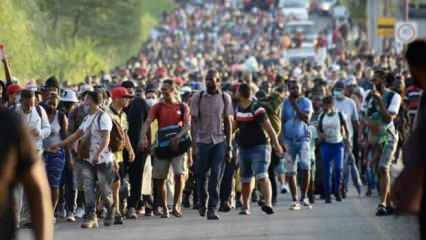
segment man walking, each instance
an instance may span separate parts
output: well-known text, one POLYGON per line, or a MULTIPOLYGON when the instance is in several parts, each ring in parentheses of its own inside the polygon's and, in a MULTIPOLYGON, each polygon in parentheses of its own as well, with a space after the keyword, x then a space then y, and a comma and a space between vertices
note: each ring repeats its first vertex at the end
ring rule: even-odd
POLYGON ((207 219, 212 220, 218 220, 219 217, 216 212, 219 200, 219 190, 224 164, 225 156, 229 158, 232 150, 231 143, 231 129, 233 109, 231 97, 226 93, 220 92, 221 81, 218 71, 211 70, 207 72, 206 81, 207 92, 203 91, 193 96, 191 104, 191 113, 194 125, 197 156, 197 160, 195 164, 197 181, 196 185, 200 198, 200 204, 199 213, 203 218, 206 213, 206 205, 208 197, 207 212, 207 219), (206 181, 210 170, 210 174, 208 180, 208 194, 206 188, 206 181))
POLYGON ((297 198, 297 185, 296 176, 298 168, 300 165, 302 175, 301 192, 300 203, 301 201, 305 207, 312 208, 311 204, 307 198, 305 198, 309 189, 311 164, 310 153, 310 134, 309 125, 310 119, 313 113, 313 109, 312 102, 307 98, 302 96, 301 92, 301 88, 298 82, 294 81, 288 81, 289 97, 283 102, 282 122, 283 126, 282 130, 283 142, 288 152, 288 156, 286 160, 286 173, 293 201, 290 210, 300 210, 301 208, 297 198))

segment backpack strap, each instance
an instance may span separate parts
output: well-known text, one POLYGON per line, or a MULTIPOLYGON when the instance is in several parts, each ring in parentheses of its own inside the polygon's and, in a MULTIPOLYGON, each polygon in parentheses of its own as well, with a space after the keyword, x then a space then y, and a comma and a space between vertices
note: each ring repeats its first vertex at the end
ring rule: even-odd
POLYGON ((41 106, 39 105, 37 105, 36 108, 37 113, 41 120, 43 118, 41 106))
POLYGON ((182 103, 180 103, 180 109, 181 115, 182 127, 184 124, 185 110, 185 105, 182 103))
POLYGON ((62 139, 65 139, 67 134, 67 129, 65 129, 65 113, 61 111, 58 110, 58 121, 61 128, 60 130, 60 134, 62 139))
POLYGON ((319 128, 320 132, 324 132, 323 127, 323 120, 325 116, 325 115, 324 111, 320 116, 319 121, 319 128))

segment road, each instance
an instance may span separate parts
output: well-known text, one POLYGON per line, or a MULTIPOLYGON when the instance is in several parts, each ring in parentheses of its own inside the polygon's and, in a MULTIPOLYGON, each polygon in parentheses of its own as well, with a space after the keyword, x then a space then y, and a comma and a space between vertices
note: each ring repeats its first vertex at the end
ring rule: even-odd
MULTIPOLYGON (((316 203, 312 210, 304 209, 295 213, 287 209, 290 202, 289 195, 282 195, 276 209, 276 214, 271 216, 264 215, 256 205, 251 216, 239 216, 236 210, 226 214, 221 214, 221 220, 213 222, 202 219, 197 215, 195 210, 184 210, 185 216, 181 219, 172 218, 168 219, 161 219, 157 217, 144 217, 137 220, 127 220, 124 226, 114 226, 109 228, 101 227, 95 230, 86 230, 80 229, 77 223, 73 224, 61 222, 57 223, 55 239, 60 240, 92 240, 96 239, 111 240, 119 240, 150 239, 163 240, 169 239, 182 240, 216 239, 225 240, 309 240, 315 239, 320 240, 386 240, 407 240, 416 239, 416 227, 415 220, 411 217, 374 217, 377 198, 359 198, 352 195, 342 203, 327 205, 321 202, 316 203)), ((30 239, 28 230, 22 230, 19 239, 25 240, 30 239)))

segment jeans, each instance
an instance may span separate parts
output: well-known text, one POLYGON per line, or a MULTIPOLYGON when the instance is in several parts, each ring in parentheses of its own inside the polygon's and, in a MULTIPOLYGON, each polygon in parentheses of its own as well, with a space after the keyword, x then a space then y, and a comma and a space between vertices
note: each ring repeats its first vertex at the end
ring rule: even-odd
POLYGON ((142 185, 143 173, 147 155, 146 153, 138 152, 137 152, 133 163, 128 163, 129 165, 128 174, 129 172, 130 191, 130 195, 128 199, 128 208, 137 208, 142 196, 142 185))
POLYGON ((115 178, 116 174, 114 174, 112 167, 112 163, 107 163, 101 164, 94 166, 89 163, 85 161, 79 161, 76 165, 76 170, 77 178, 80 182, 83 187, 85 202, 86 214, 90 217, 96 217, 96 191, 99 191, 104 201, 107 208, 111 210, 113 206, 112 184, 115 178))
POLYGON ((64 186, 64 196, 65 208, 68 212, 75 213, 76 208, 77 204, 76 202, 77 198, 77 185, 74 170, 71 166, 70 162, 68 161, 65 165, 64 173, 63 174, 62 178, 62 182, 64 186))
POLYGON ((270 183, 271 181, 272 194, 272 198, 273 202, 277 200, 277 185, 276 171, 279 166, 281 162, 281 159, 276 155, 274 151, 271 154, 271 163, 268 170, 269 177, 270 183))
POLYGON ((231 196, 233 189, 233 183, 234 175, 237 169, 237 165, 234 163, 230 163, 226 162, 225 164, 225 168, 223 176, 221 183, 220 193, 220 197, 221 203, 225 203, 230 201, 231 196))
POLYGON ((320 145, 321 156, 323 165, 322 167, 323 171, 323 184, 324 192, 325 196, 329 196, 332 192, 335 193, 339 193, 340 186, 341 182, 341 178, 343 166, 344 147, 343 143, 327 143, 325 142, 320 145), (332 182, 333 170, 334 168, 334 178, 332 182), (333 192, 331 188, 331 186, 333 186, 333 192))
POLYGON ((240 174, 241 182, 246 183, 250 182, 254 176, 257 179, 261 179, 268 178, 268 171, 271 159, 271 147, 268 145, 259 145, 249 148, 240 148, 239 156, 240 168, 240 174))
POLYGON ((362 184, 361 179, 354 155, 351 148, 348 144, 344 144, 344 158, 343 179, 344 189, 347 193, 348 189, 349 181, 349 175, 353 176, 352 177, 352 181, 354 185, 358 192, 359 193, 361 192, 361 188, 362 184))
POLYGON ((197 144, 198 150, 198 158, 196 162, 196 175, 197 179, 196 183, 200 201, 201 207, 206 207, 207 196, 208 198, 208 209, 216 209, 218 205, 219 199, 219 185, 221 181, 223 173, 224 166, 225 152, 225 142, 216 144, 203 144, 201 143, 197 144), (210 169, 210 175, 208 179, 208 195, 206 190, 207 186, 206 182, 208 175, 210 169))

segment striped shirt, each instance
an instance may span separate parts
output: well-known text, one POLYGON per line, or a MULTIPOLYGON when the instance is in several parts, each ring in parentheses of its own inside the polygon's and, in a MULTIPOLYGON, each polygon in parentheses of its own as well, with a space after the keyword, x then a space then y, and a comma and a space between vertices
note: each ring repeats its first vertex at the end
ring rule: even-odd
POLYGON ((238 143, 241 148, 249 148, 254 147, 260 145, 264 145, 268 144, 268 140, 266 135, 263 129, 262 125, 267 118, 266 111, 263 107, 256 103, 252 102, 249 107, 245 108, 245 109, 240 106, 236 108, 235 117, 236 121, 238 124, 239 131, 237 139, 238 143))

